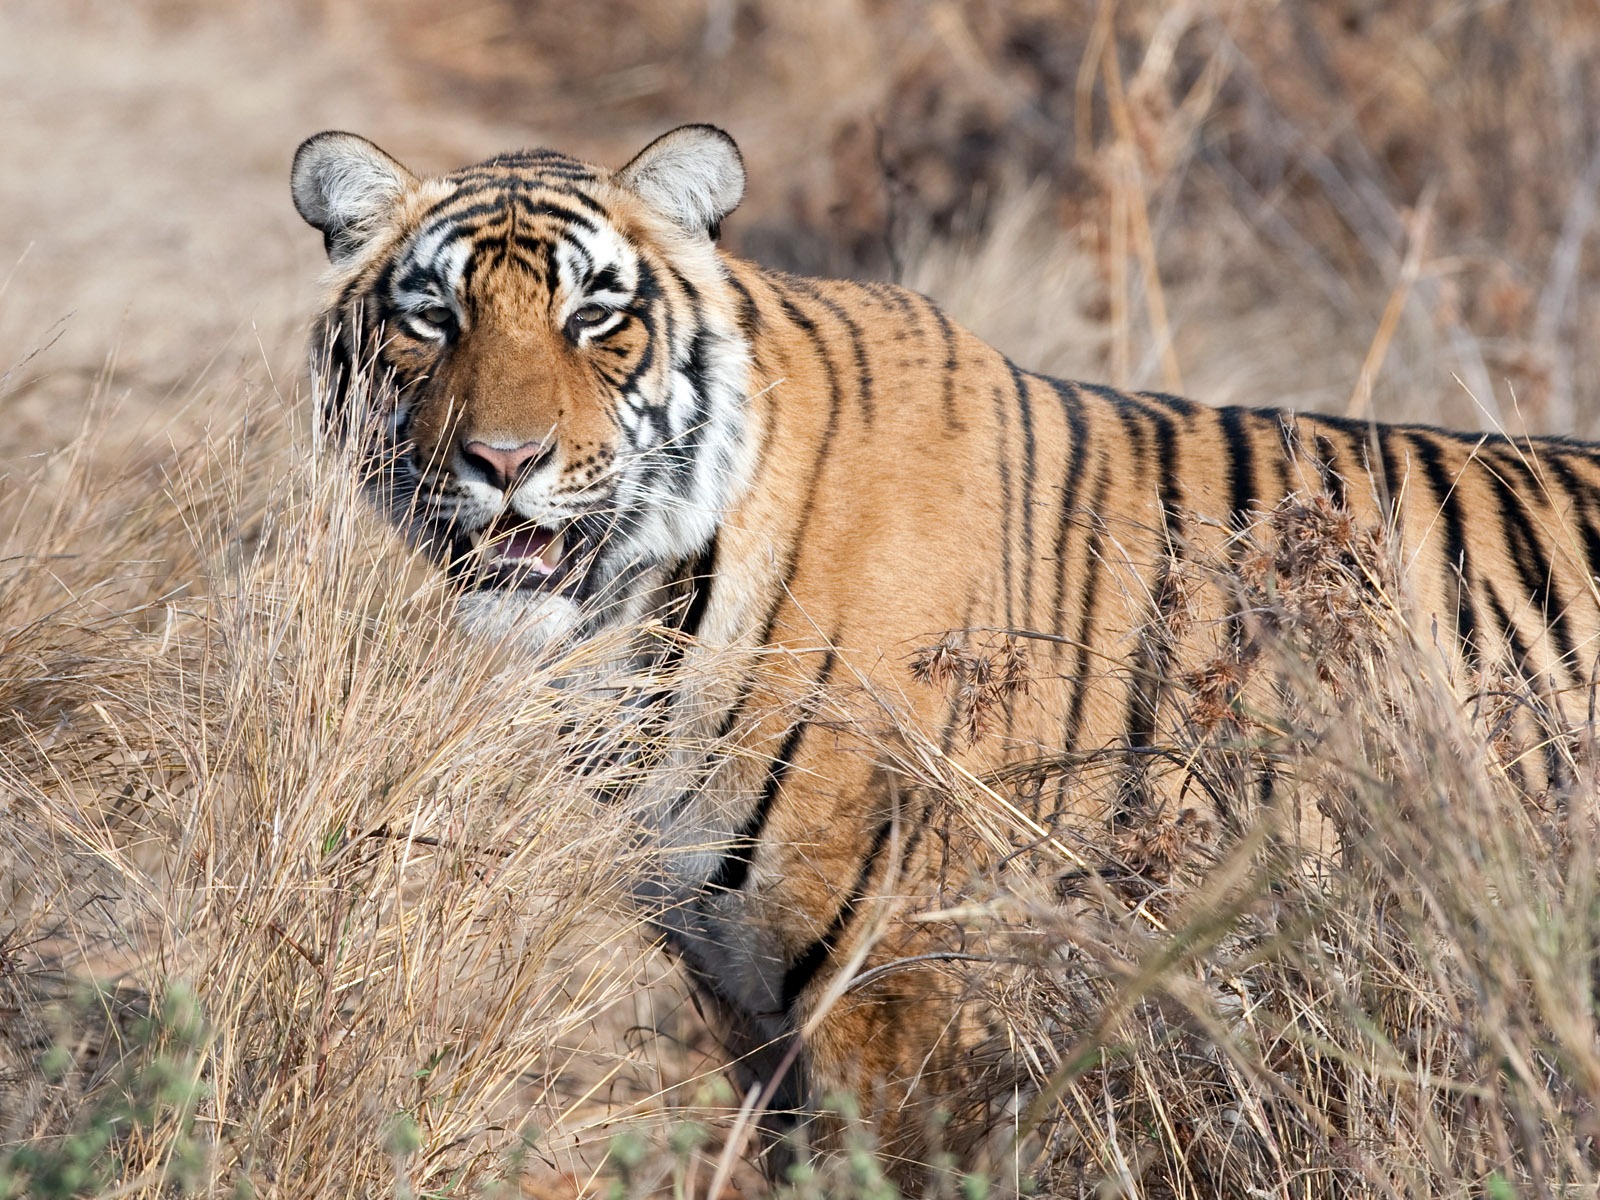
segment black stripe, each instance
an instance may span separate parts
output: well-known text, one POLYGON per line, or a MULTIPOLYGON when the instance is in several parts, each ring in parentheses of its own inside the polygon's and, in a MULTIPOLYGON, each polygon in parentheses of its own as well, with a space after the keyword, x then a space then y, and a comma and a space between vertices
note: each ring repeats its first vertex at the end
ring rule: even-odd
POLYGON ((999 542, 1004 600, 1005 626, 1009 629, 1016 629, 1014 599, 1012 522, 1014 513, 1014 500, 1010 461, 1008 401, 999 385, 992 389, 992 398, 997 426, 995 461, 999 479, 1001 524, 999 542))
POLYGON ((911 302, 912 293, 896 285, 880 281, 872 281, 861 285, 868 293, 882 300, 896 309, 912 325, 917 319, 917 313, 911 302))
POLYGON ((1126 437, 1133 462, 1133 466, 1127 477, 1119 481, 1119 489, 1142 497, 1150 472, 1149 467, 1150 415, 1126 398, 1122 398, 1115 408, 1116 415, 1126 437))
MULTIPOLYGON (((1277 426, 1281 449, 1286 466, 1300 462, 1305 455, 1305 451, 1301 438, 1301 432, 1298 424, 1292 413, 1286 410, 1274 410, 1277 420, 1277 426)), ((1285 485, 1285 493, 1289 490, 1285 485)))
POLYGON ((1525 683, 1532 684, 1535 676, 1529 647, 1523 639, 1512 614, 1500 599, 1493 586, 1485 586, 1485 593, 1490 612, 1502 635, 1509 644, 1512 652, 1512 664, 1525 683))
POLYGON ((1319 431, 1316 436, 1316 447, 1314 459, 1322 488, 1336 509, 1349 512, 1349 501, 1345 477, 1336 467, 1337 451, 1331 439, 1324 433, 1319 431))
MULTIPOLYGON (((1338 433, 1343 438, 1351 465, 1351 472, 1358 471, 1366 475, 1369 491, 1376 487, 1376 480, 1373 474, 1370 458, 1371 443, 1370 436, 1371 429, 1366 423, 1348 418, 1338 418, 1320 415, 1312 418, 1321 429, 1338 433)), ((1339 495, 1347 498, 1345 487, 1340 487, 1339 495)), ((1324 437, 1322 440, 1331 446, 1331 438, 1324 437)), ((1345 475, 1346 482, 1352 476, 1345 475)))
POLYGON ((1384 495, 1385 519, 1397 528, 1403 528, 1399 505, 1404 478, 1402 470, 1395 457, 1395 448, 1399 440, 1400 431, 1372 423, 1369 427, 1369 443, 1375 439, 1381 460, 1381 482, 1384 495))
POLYGON ((782 987, 782 1005, 785 1010, 790 1009, 829 958, 840 935, 844 932, 866 891, 871 875, 886 847, 895 822, 892 812, 876 829, 858 871, 854 884, 824 934, 805 949, 785 972, 782 987))
POLYGON ((468 255, 462 267, 461 275, 458 285, 460 293, 465 296, 470 296, 473 290, 473 285, 480 270, 489 264, 489 256, 475 251, 468 255))
POLYGON ((506 248, 506 261, 517 265, 541 287, 553 291, 557 283, 552 240, 518 231, 510 234, 499 243, 506 248))
POLYGON ((958 372, 957 341, 953 325, 944 312, 935 304, 928 302, 929 311, 940 328, 944 347, 942 403, 945 425, 948 430, 961 430, 965 428, 957 409, 955 393, 958 372))
POLYGON ((1154 410, 1147 408, 1147 413, 1153 420, 1157 445, 1157 458, 1159 469, 1158 494, 1166 530, 1169 536, 1179 520, 1178 510, 1185 500, 1178 465, 1178 446, 1175 427, 1175 418, 1181 419, 1187 431, 1195 406, 1161 393, 1143 393, 1143 399, 1156 401, 1160 407, 1154 410))
MULTIPOLYGON (((1147 757, 1143 752, 1155 744, 1159 707, 1173 651, 1169 638, 1163 637, 1158 628, 1139 636, 1130 667, 1123 745, 1131 751, 1123 767, 1118 789, 1117 804, 1111 815, 1112 825, 1117 828, 1127 828, 1136 817, 1148 812, 1151 798, 1147 774, 1147 757)), ((1164 562, 1154 587, 1157 597, 1169 590, 1168 567, 1164 562)))
POLYGON ((1090 516, 1091 532, 1086 539, 1082 573, 1085 582, 1079 612, 1079 622, 1075 637, 1076 649, 1076 665, 1073 677, 1073 690, 1064 735, 1064 746, 1070 750, 1079 749, 1083 710, 1089 689, 1089 639, 1093 630, 1100 580, 1103 569, 1101 558, 1101 513, 1110 479, 1109 459, 1102 459, 1090 516))
MULTIPOLYGON (((708 744, 714 749, 720 749, 738 725, 752 694, 752 682, 747 680, 741 684, 737 697, 722 716, 708 744)), ((702 798, 705 787, 723 760, 716 756, 711 756, 709 762, 698 770, 696 783, 680 792, 671 803, 668 814, 671 819, 676 819, 683 814, 691 803, 702 798)))
POLYGON ((1184 397, 1157 391, 1145 391, 1136 394, 1141 398, 1151 401, 1168 410, 1174 415, 1187 419, 1199 411, 1206 411, 1205 407, 1184 397))
POLYGON ((442 291, 443 280, 439 278, 432 262, 424 263, 408 255, 405 259, 390 259, 374 282, 372 293, 392 300, 402 291, 427 292, 436 287, 442 291), (404 271, 398 270, 402 261, 406 264, 404 271))
POLYGON ((1578 519, 1584 547, 1586 573, 1592 577, 1600 570, 1600 531, 1590 518, 1594 511, 1593 498, 1594 488, 1580 480, 1567 460, 1567 452, 1546 453, 1541 461, 1551 469, 1572 502, 1572 513, 1578 519))
MULTIPOLYGON (((1529 648, 1523 640, 1510 613, 1495 593, 1492 586, 1485 586, 1485 591, 1492 616, 1498 623, 1512 651, 1513 665, 1526 686, 1536 694, 1537 688, 1529 648)), ((1551 783, 1559 780, 1561 769, 1559 759, 1551 738, 1541 730, 1537 730, 1544 745, 1546 771, 1551 783)), ((1527 774, 1520 761, 1520 755, 1507 761, 1507 768, 1520 788, 1526 790, 1529 785, 1527 774)))
POLYGON ((1236 405, 1216 410, 1229 460, 1231 523, 1235 530, 1244 529, 1252 519, 1250 515, 1256 499, 1256 488, 1253 471, 1253 447, 1244 423, 1254 415, 1236 405))
MULTIPOLYGON (((709 603, 714 584, 719 534, 714 534, 709 544, 689 565, 676 582, 686 588, 687 602, 678 605, 670 621, 671 627, 684 636, 672 640, 658 661, 658 671, 663 678, 671 681, 687 650, 689 640, 696 637, 709 603)), ((649 704, 657 709, 663 718, 676 694, 671 686, 654 692, 650 697, 649 704)), ((675 803, 675 807, 683 801, 681 795, 675 803)))
POLYGON ((828 420, 809 477, 806 493, 785 558, 781 587, 776 590, 763 623, 757 645, 770 645, 778 614, 789 594, 805 535, 815 511, 816 499, 824 471, 830 457, 832 443, 837 433, 842 400, 837 376, 828 360, 824 343, 814 324, 780 293, 780 301, 786 315, 811 341, 816 355, 824 367, 829 384, 829 411, 828 420))
POLYGON ((453 171, 447 178, 463 190, 474 191, 499 190, 525 192, 545 187, 565 192, 573 181, 593 182, 598 178, 593 170, 577 160, 555 152, 535 154, 523 151, 502 154, 480 163, 453 171))
POLYGON ((1119 406, 1127 403, 1129 399, 1128 394, 1108 385, 1081 381, 1074 384, 1083 391, 1096 396, 1115 406, 1119 406))
MULTIPOLYGON (((437 226, 448 224, 458 226, 464 223, 482 220, 486 223, 498 222, 512 215, 508 197, 490 192, 489 199, 474 199, 478 191, 461 191, 448 196, 431 206, 421 217, 414 242, 435 234, 437 226), (463 200, 471 201, 463 204, 463 200)), ((477 231, 456 229, 452 233, 453 238, 468 235, 477 231)))
POLYGON ((691 590, 689 602, 685 607, 678 625, 678 631, 690 638, 696 637, 709 605, 716 578, 717 559, 720 537, 720 531, 712 536, 708 546, 695 561, 687 578, 691 590))
MULTIPOLYGON (((641 381, 657 362, 657 339, 656 330, 647 323, 646 335, 639 347, 638 357, 631 365, 627 365, 625 372, 614 386, 616 395, 632 394, 642 401, 641 381)), ((660 406, 654 405, 647 405, 652 409, 660 406)))
POLYGON ((1562 665, 1572 665, 1575 655, 1575 644, 1567 612, 1555 590, 1553 562, 1544 552, 1528 508, 1519 489, 1512 487, 1507 475, 1520 474, 1526 487, 1536 489, 1541 485, 1513 450, 1508 448, 1496 455, 1489 474, 1500 499, 1499 508, 1507 545, 1521 580, 1529 595, 1537 601, 1545 626, 1554 637, 1562 665))
MULTIPOLYGON (((797 753, 802 739, 811 724, 805 719, 799 719, 788 731, 778 753, 770 764, 755 808, 734 836, 714 871, 703 886, 704 891, 736 891, 742 888, 747 880, 754 854, 783 783, 797 753)), ((830 646, 824 657, 821 669, 812 685, 820 688, 829 682, 835 663, 835 650, 830 646)))
POLYGON ((1057 526, 1052 552, 1056 575, 1049 630, 1058 634, 1065 633, 1065 611, 1066 551, 1070 530, 1077 519, 1078 495, 1087 460, 1087 425, 1081 404, 1071 385, 1060 380, 1046 379, 1058 395, 1070 436, 1069 457, 1065 479, 1062 485, 1057 526))
POLYGON ((900 861, 903 866, 911 863, 924 837, 930 829, 934 809, 939 800, 938 796, 930 789, 924 801, 920 815, 910 828, 900 852, 900 861))
POLYGON ((349 391, 353 381, 353 361, 349 345, 349 335, 345 329, 328 330, 324 327, 318 350, 324 375, 324 392, 320 409, 324 431, 341 443, 350 436, 349 391))
POLYGON ((689 383, 698 403, 696 408, 697 418, 703 422, 705 414, 702 410, 708 396, 708 377, 711 334, 701 327, 692 335, 683 361, 677 364, 677 369, 689 383))
POLYGON ((599 232, 599 225, 589 216, 559 203, 543 198, 536 200, 519 194, 515 196, 513 201, 520 215, 536 219, 546 218, 568 224, 591 233, 599 232))
POLYGON ((509 169, 537 167, 540 171, 557 170, 594 177, 594 171, 584 163, 563 152, 543 147, 536 147, 502 152, 490 158, 456 171, 452 176, 474 173, 502 173, 509 169))
POLYGON ((823 307, 843 326, 851 346, 856 371, 857 397, 864 422, 870 426, 875 416, 872 369, 861 329, 844 307, 823 291, 814 280, 797 277, 790 280, 795 289, 823 307))
POLYGON ((762 327, 762 320, 759 308, 752 294, 742 281, 736 276, 730 274, 726 276, 727 284, 737 293, 739 299, 738 323, 741 332, 748 341, 755 341, 762 327))
POLYGON ((1442 563, 1447 597, 1453 591, 1456 598, 1456 638, 1469 665, 1478 662, 1476 640, 1478 618, 1469 583, 1472 573, 1457 483, 1445 466, 1437 443, 1419 438, 1413 449, 1435 498, 1445 535, 1445 550, 1442 563))
POLYGON ((668 274, 673 283, 683 292, 683 300, 688 312, 692 314, 697 313, 701 310, 702 302, 699 290, 691 281, 676 270, 670 270, 668 274))
MULTIPOLYGON (((1171 571, 1180 551, 1173 541, 1181 495, 1176 462, 1176 439, 1171 417, 1165 410, 1143 406, 1142 412, 1155 436, 1158 467, 1157 496, 1161 514, 1163 541, 1160 564, 1150 590, 1157 603, 1156 618, 1139 637, 1132 660, 1125 720, 1124 746, 1133 751, 1125 765, 1112 822, 1124 827, 1149 808, 1150 792, 1147 776, 1148 757, 1140 752, 1155 744, 1159 711, 1166 678, 1175 651, 1166 618, 1171 617, 1171 571)), ((1140 488, 1147 471, 1143 446, 1144 428, 1129 431, 1139 446, 1140 488)))
POLYGON ((608 221, 611 219, 611 212, 604 204, 580 190, 563 187, 562 192, 564 198, 576 202, 582 207, 608 221))
POLYGON ((717 746, 730 736, 737 725, 752 694, 752 681, 747 679, 740 686, 739 695, 719 722, 712 739, 712 745, 717 746))
POLYGON ((1007 365, 1010 372, 1023 438, 1024 460, 1023 464, 1022 495, 1023 578, 1022 601, 1024 620, 1032 627, 1035 623, 1033 608, 1033 578, 1036 559, 1033 522, 1034 496, 1036 484, 1036 443, 1027 378, 1016 365, 1008 360, 1007 365))
POLYGON ((660 299, 663 294, 661 282, 654 267, 646 260, 641 258, 637 264, 638 275, 633 296, 625 310, 642 317, 650 304, 660 299))
MULTIPOLYGON (((1269 456, 1273 473, 1276 477, 1277 487, 1276 491, 1271 497, 1271 504, 1267 507, 1275 507, 1292 489, 1293 481, 1291 475, 1292 458, 1287 452, 1269 456)), ((1276 427, 1281 441, 1289 436, 1291 415, 1284 410, 1276 409, 1269 409, 1258 412, 1257 417, 1258 422, 1270 419, 1276 427)))

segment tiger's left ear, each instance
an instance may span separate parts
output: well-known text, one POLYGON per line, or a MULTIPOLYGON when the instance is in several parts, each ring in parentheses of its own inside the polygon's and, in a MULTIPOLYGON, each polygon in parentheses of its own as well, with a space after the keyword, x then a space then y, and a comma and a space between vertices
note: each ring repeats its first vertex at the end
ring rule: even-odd
POLYGON ((656 139, 616 174, 618 179, 659 212, 690 232, 705 233, 715 240, 721 221, 736 208, 744 193, 746 177, 742 157, 733 139, 725 131, 711 125, 699 124, 681 126, 656 139))

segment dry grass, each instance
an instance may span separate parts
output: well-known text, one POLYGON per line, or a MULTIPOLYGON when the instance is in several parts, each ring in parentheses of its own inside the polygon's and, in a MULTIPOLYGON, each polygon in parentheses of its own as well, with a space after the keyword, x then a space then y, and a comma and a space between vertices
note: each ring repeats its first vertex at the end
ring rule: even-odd
MULTIPOLYGON (((88 258, 36 253, 0 298, 8 361, 0 403, 25 414, 0 504, 0 1196, 18 1146, 56 1156, 33 1169, 35 1194, 312 1196, 746 1192, 758 1187, 721 1147, 739 1141, 738 1098, 719 1092, 706 1039, 619 900, 634 859, 621 813, 595 802, 612 768, 577 768, 583 732, 622 729, 613 696, 554 684, 596 660, 530 662, 452 631, 436 581, 398 552, 351 493, 350 473, 298 427, 307 409, 208 345, 242 320, 210 293, 166 279, 118 359, 98 325, 23 363, 70 304, 58 280, 92 276, 106 314, 127 303, 114 263, 147 282, 173 253, 146 236, 137 259, 103 250, 88 258), (176 405, 178 449, 125 448, 127 425, 176 405)), ((769 4, 665 6, 641 24, 607 3, 580 14, 528 2, 384 10, 330 1, 250 30, 258 58, 300 36, 382 43, 413 73, 364 91, 355 53, 300 65, 398 150, 416 120, 430 166, 494 151, 512 120, 548 122, 528 138, 621 157, 673 118, 724 120, 745 142, 757 184, 729 235, 772 262, 900 273, 1030 367, 1197 395, 1566 432, 1595 430, 1600 384, 1582 337, 1598 311, 1591 238, 1599 146, 1593 22, 1562 5, 1082 5, 769 4)), ((1220 654, 1186 681, 1189 710, 1165 732, 1212 792, 1205 806, 1119 838, 1031 827, 1015 808, 1027 779, 965 780, 932 755, 906 768, 945 794, 954 823, 1010 858, 949 912, 1001 965, 975 977, 1041 1087, 996 1141, 993 1179, 1069 1196, 1581 1196, 1599 1189, 1594 767, 1589 696, 1529 735, 1527 682, 1451 677, 1404 610, 1383 540, 1286 557, 1281 540, 1306 513, 1289 508, 1264 521, 1245 571, 1218 563, 1225 586, 1259 590, 1283 633, 1247 663, 1220 654), (1291 837, 1282 813, 1322 811, 1321 843, 1291 837), (1528 786, 1516 764, 1531 751, 1555 785, 1528 786), (1265 806, 1255 780, 1270 764, 1277 787, 1265 806)), ((190 192, 207 261, 289 237, 284 225, 253 214, 239 235, 240 195, 190 192)), ((171 2, 151 19, 201 64, 233 43, 232 21, 171 2)), ((884 1195, 867 1132, 798 1195, 884 1195)), ((296 102, 251 135, 232 176, 337 115, 296 102)), ((218 57, 183 78, 187 109, 157 126, 186 129, 213 90, 266 69, 218 57)), ((65 157, 0 194, 22 225, 67 190, 65 157)), ((239 285, 273 302, 263 319, 269 364, 301 297, 265 267, 239 285)), ((222 179, 210 157, 240 141, 230 125, 183 160, 222 179)), ((1082 762, 1040 766, 1091 792, 1103 778, 1082 762)), ((49 159, 51 126, 39 123, 16 156, 49 159)), ((111 18, 88 2, 77 16, 86 37, 111 18)), ((170 220, 182 197, 149 199, 170 220)))
MULTIPOLYGON (((2 958, 8 998, 5 1141, 72 1129, 86 1094, 125 1078, 115 1059, 153 1049, 127 1042, 127 1022, 181 987, 198 999, 205 1028, 186 1060, 200 1088, 187 1134, 208 1147, 199 1177, 208 1191, 247 1179, 259 1193, 356 1195, 404 1179, 414 1188, 471 1187, 506 1170, 508 1147, 535 1143, 545 1157, 561 1153, 568 1100, 556 1077, 586 1028, 627 996, 640 946, 614 914, 618 881, 631 870, 626 828, 593 800, 609 775, 575 756, 625 738, 613 701, 556 685, 604 647, 533 666, 505 648, 464 642, 443 618, 438 586, 393 552, 353 494, 349 465, 283 436, 290 414, 273 404, 145 474, 107 481, 84 455, 51 493, 23 490, 6 550, 3 792, 0 870, 8 889, 2 958), (114 982, 117 991, 82 999, 72 1030, 69 978, 114 982), (417 1126, 417 1153, 399 1154, 385 1129, 417 1126), (33 1060, 53 1041, 69 1055, 45 1076, 33 1060)), ((155 1193, 183 1123, 179 1106, 127 1134, 114 1178, 155 1193)))
MULTIPOLYGON (((1072 1196, 1580 1196, 1600 1186, 1596 1133, 1595 953, 1600 937, 1593 863, 1599 829, 1593 740, 1571 727, 1592 718, 1593 694, 1560 696, 1566 715, 1519 724, 1519 714, 1552 701, 1524 681, 1454 678, 1427 631, 1408 627, 1398 558, 1382 537, 1356 530, 1324 501, 1295 497, 1259 521, 1243 563, 1213 564, 1217 585, 1243 589, 1254 629, 1215 631, 1220 654, 1187 678, 1161 745, 1189 784, 1195 808, 1169 812, 1108 838, 1102 826, 1053 826, 1048 839, 1016 820, 1007 832, 1027 861, 952 916, 1018 968, 982 983, 1033 1067, 1040 1090, 1017 1125, 1025 1136, 1043 1122, 1030 1153, 1048 1194, 1072 1196)), ((1060 781, 1093 796, 1104 767, 1050 756, 1006 778, 1008 796, 1060 781)), ((952 799, 992 829, 1007 824, 993 800, 965 789, 952 799)))

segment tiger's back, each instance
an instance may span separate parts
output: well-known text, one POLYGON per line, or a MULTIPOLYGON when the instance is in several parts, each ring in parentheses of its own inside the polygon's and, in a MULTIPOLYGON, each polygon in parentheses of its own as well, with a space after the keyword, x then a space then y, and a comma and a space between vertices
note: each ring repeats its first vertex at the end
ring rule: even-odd
POLYGON ((296 156, 295 201, 326 238, 336 278, 315 342, 331 422, 344 427, 362 373, 386 380, 372 455, 373 494, 458 582, 464 616, 542 643, 657 619, 674 628, 679 689, 662 701, 683 742, 664 787, 635 798, 662 851, 639 896, 722 1022, 732 1056, 772 1110, 808 1111, 828 1091, 855 1090, 900 1154, 921 1158, 940 1109, 968 1115, 939 1135, 958 1148, 982 1135, 985 1102, 969 1051, 985 1030, 937 959, 947 948, 935 926, 891 918, 935 906, 949 854, 934 830, 935 793, 911 785, 896 756, 935 755, 977 775, 1051 754, 1104 755, 1118 770, 1117 786, 1091 790, 1065 779, 1029 795, 1030 818, 1046 829, 1065 815, 1107 831, 1154 818, 1183 791, 1181 773, 1144 755, 1182 704, 1180 681, 1244 628, 1236 595, 1183 584, 1198 564, 1227 563, 1248 550, 1247 527, 1285 495, 1316 495, 1356 525, 1391 525, 1404 558, 1406 599, 1463 673, 1505 666, 1537 685, 1556 711, 1590 679, 1600 618, 1592 577, 1600 552, 1596 448, 1557 440, 1519 442, 1118 392, 1031 375, 902 288, 781 276, 716 251, 714 230, 742 195, 743 169, 726 134, 685 126, 615 173, 548 152, 507 156, 427 181, 352 135, 318 135, 296 156), (1027 634, 1026 666, 975 700, 977 663, 1027 634), (927 686, 942 654, 965 691, 927 686))

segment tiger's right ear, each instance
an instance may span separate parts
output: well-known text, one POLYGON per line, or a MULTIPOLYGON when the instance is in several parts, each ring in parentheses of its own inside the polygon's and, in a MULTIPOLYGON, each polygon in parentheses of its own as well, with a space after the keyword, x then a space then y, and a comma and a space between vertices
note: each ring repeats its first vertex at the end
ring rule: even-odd
POLYGON ((291 173, 291 188, 295 206, 303 219, 322 232, 329 261, 339 263, 361 248, 415 177, 399 162, 368 140, 347 132, 327 131, 308 138, 296 150, 291 173))

